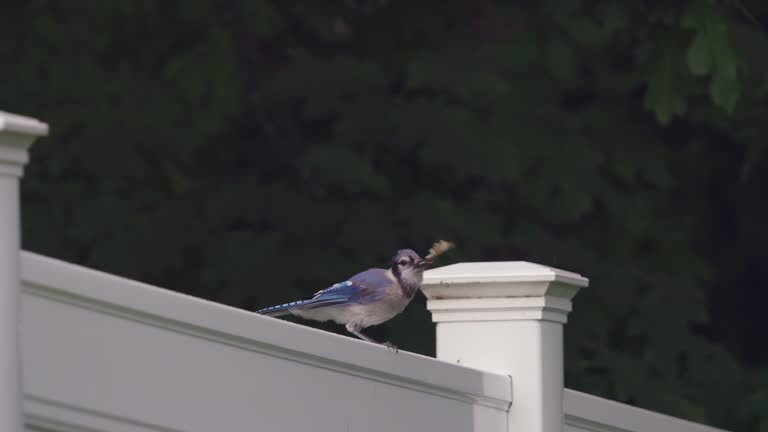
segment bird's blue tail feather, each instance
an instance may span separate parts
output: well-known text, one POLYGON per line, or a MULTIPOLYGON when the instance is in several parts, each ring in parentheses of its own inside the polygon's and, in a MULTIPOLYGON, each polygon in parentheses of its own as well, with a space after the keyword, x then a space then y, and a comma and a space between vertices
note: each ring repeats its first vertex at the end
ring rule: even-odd
POLYGON ((376 297, 369 294, 361 298, 361 288, 357 286, 351 281, 347 281, 336 284, 324 290, 317 292, 313 298, 283 304, 261 309, 256 311, 257 313, 269 316, 279 316, 289 314, 296 310, 305 310, 333 306, 343 305, 362 300, 372 300, 376 297), (353 300, 356 296, 360 298, 353 300))
POLYGON ((258 310, 255 312, 257 313, 269 316, 279 316, 289 314, 291 309, 301 308, 306 301, 296 301, 279 305, 269 307, 258 310))
POLYGON ((333 306, 346 303, 347 298, 338 298, 333 297, 329 298, 316 298, 292 302, 265 308, 255 311, 257 313, 269 316, 280 316, 290 314, 292 310, 304 310, 327 306, 333 306))

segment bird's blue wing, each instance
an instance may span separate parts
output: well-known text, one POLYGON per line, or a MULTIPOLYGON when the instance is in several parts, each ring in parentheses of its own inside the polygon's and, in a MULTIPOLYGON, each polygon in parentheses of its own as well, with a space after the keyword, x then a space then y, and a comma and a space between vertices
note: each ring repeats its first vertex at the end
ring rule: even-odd
POLYGON ((386 270, 380 269, 371 269, 355 275, 346 281, 338 283, 326 289, 319 291, 310 299, 288 303, 259 310, 258 313, 277 316, 287 313, 291 310, 311 309, 349 304, 374 302, 382 296, 386 288, 395 282, 387 276, 386 270))
POLYGON ((370 269, 354 276, 344 282, 338 283, 328 288, 315 293, 314 297, 307 304, 310 308, 351 303, 364 303, 376 301, 381 297, 385 288, 394 282, 386 275, 386 270, 380 269, 370 269))

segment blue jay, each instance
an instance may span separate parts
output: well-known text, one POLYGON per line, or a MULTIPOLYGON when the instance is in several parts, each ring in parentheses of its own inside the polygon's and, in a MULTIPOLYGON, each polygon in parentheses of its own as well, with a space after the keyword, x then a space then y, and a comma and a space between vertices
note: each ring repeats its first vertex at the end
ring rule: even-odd
MULTIPOLYGON (((319 321, 334 321, 345 326, 347 331, 363 340, 374 343, 380 343, 361 333, 364 328, 385 322, 402 312, 414 297, 421 285, 424 269, 432 263, 431 257, 421 258, 414 250, 404 249, 398 251, 392 260, 390 269, 373 268, 357 274, 347 280, 315 293, 312 298, 261 309, 256 312, 270 317, 291 314, 307 319, 319 321)), ((389 342, 379 344, 395 349, 394 345, 389 342)))

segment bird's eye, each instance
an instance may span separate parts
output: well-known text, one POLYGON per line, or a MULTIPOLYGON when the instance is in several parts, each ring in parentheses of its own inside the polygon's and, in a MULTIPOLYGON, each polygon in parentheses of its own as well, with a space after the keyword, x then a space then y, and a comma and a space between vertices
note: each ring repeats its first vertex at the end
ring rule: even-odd
POLYGON ((408 261, 406 260, 401 260, 397 263, 401 266, 404 266, 408 264, 408 261))

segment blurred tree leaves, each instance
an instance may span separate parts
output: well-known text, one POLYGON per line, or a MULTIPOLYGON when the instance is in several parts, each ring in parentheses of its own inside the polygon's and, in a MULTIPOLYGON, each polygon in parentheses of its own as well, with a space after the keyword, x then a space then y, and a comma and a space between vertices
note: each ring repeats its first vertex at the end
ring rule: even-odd
MULTIPOLYGON (((750 344, 762 333, 721 311, 735 299, 758 296, 754 280, 768 281, 768 255, 752 237, 768 236, 762 215, 768 214, 761 185, 768 181, 764 136, 768 87, 768 39, 751 17, 768 17, 768 5, 704 0, 661 1, 405 2, 379 0, 170 2, 156 0, 66 3, 33 0, 0 5, 1 50, 2 108, 50 121, 52 136, 36 144, 24 184, 24 245, 29 249, 248 309, 304 296, 369 266, 383 266, 398 247, 424 249, 437 238, 450 238, 460 245, 450 260, 529 260, 577 271, 591 278, 593 285, 579 294, 567 331, 567 380, 570 387, 692 419, 740 430, 766 430, 765 404, 767 351, 750 344)), ((421 298, 403 316, 375 331, 407 349, 433 354, 433 330, 421 298)))
POLYGON ((740 58, 731 46, 728 28, 728 23, 721 10, 715 8, 710 4, 700 2, 695 4, 684 16, 681 23, 684 28, 695 31, 695 36, 688 49, 688 62, 691 73, 697 76, 712 76, 709 91, 714 103, 724 108, 727 112, 732 113, 738 100, 741 90, 739 75, 740 58))

